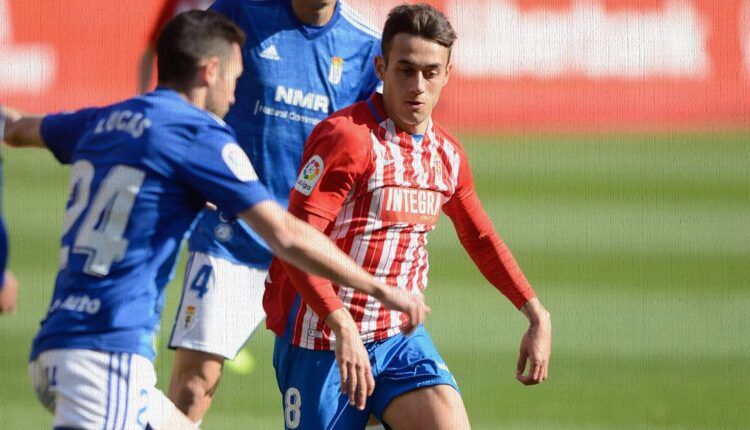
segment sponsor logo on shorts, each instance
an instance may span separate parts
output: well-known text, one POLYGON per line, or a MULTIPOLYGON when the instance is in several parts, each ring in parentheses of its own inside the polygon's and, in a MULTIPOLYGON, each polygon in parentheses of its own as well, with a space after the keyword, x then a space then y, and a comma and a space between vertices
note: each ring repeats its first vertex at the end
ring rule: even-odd
POLYGON ((324 169, 324 164, 322 158, 315 154, 305 165, 300 173, 295 185, 295 189, 304 195, 309 196, 320 178, 324 169))
POLYGON ((221 154, 224 161, 227 166, 238 179, 244 182, 255 181, 259 179, 249 159, 240 146, 236 143, 227 143, 222 149, 221 154))

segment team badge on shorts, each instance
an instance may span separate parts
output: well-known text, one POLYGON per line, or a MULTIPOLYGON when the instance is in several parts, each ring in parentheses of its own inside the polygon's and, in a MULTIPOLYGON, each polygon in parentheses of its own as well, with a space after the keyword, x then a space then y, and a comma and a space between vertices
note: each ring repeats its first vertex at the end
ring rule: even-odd
POLYGON ((328 81, 332 84, 336 85, 340 83, 342 78, 343 72, 344 59, 340 57, 331 57, 331 64, 328 77, 328 81))
POLYGON ((194 323, 195 321, 195 315, 197 311, 196 307, 193 305, 188 305, 186 308, 184 322, 184 329, 190 329, 194 323))
POLYGON ((309 196, 322 174, 324 168, 324 164, 322 158, 316 154, 307 162, 300 173, 295 185, 295 189, 304 195, 309 196))

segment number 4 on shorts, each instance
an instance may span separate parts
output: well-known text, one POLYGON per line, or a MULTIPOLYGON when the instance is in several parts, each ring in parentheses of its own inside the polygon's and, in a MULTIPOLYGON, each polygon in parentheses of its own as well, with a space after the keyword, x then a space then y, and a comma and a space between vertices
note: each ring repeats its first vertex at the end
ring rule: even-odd
POLYGON ((202 266, 199 270, 189 289, 197 292, 198 298, 202 299, 204 295, 208 292, 208 282, 210 279, 212 272, 212 267, 206 264, 202 266))

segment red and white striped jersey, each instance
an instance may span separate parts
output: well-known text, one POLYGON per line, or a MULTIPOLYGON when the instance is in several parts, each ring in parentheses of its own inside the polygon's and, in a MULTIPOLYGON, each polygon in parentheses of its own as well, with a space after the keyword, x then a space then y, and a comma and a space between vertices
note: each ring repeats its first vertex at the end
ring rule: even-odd
MULTIPOLYGON (((465 153, 458 142, 431 122, 421 139, 399 130, 382 108, 382 97, 376 93, 370 100, 358 103, 331 116, 316 127, 306 143, 301 170, 296 184, 290 195, 290 212, 324 230, 336 244, 366 270, 388 285, 420 293, 427 287, 428 274, 427 233, 434 229, 442 208, 456 222, 468 222, 465 228, 457 227, 458 231, 477 231, 470 240, 480 240, 480 235, 494 229, 479 204, 480 217, 469 217, 467 204, 478 204, 465 153), (458 195, 463 203, 451 204, 458 195)), ((313 276, 291 273, 295 270, 275 259, 269 271, 264 302, 268 316, 267 326, 297 346, 312 349, 332 349, 333 334, 318 316, 330 313, 340 301, 348 309, 358 326, 364 343, 385 339, 398 333, 406 317, 400 313, 385 308, 375 299, 345 286, 337 285, 313 276), (322 293, 327 287, 336 297, 327 297, 322 293), (292 278, 298 288, 294 289, 292 278)), ((510 283, 523 296, 513 301, 519 306, 534 294, 518 269, 510 283)))

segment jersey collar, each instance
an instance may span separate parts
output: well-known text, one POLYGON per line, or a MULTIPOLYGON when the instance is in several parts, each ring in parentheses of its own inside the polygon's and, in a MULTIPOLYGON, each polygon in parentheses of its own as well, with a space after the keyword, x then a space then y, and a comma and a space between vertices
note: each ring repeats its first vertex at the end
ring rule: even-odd
POLYGON ((311 34, 305 26, 305 25, 295 14, 291 4, 291 0, 284 0, 283 2, 292 21, 303 36, 310 40, 316 39, 328 33, 340 18, 340 10, 341 2, 337 1, 332 17, 324 27, 316 31, 311 34))

